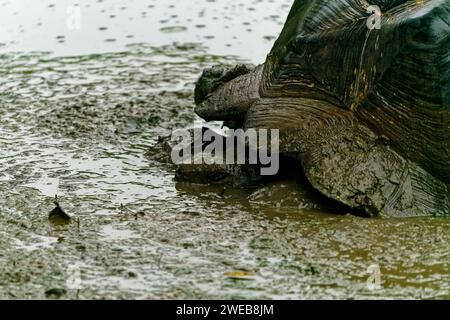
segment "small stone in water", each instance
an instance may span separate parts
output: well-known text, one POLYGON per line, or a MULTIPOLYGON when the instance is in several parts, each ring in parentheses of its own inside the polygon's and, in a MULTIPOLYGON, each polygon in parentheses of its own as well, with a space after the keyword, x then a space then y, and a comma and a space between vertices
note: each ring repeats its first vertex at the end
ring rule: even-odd
POLYGON ((221 191, 216 194, 220 197, 223 197, 225 194, 227 190, 227 189, 225 186, 221 191))
POLYGON ((54 203, 56 207, 56 208, 52 210, 49 214, 49 220, 57 222, 67 222, 71 220, 71 216, 66 213, 60 206, 56 195, 54 203))
POLYGON ((49 298, 54 297, 59 298, 64 295, 66 294, 66 290, 63 288, 54 288, 47 290, 45 293, 46 297, 49 298))

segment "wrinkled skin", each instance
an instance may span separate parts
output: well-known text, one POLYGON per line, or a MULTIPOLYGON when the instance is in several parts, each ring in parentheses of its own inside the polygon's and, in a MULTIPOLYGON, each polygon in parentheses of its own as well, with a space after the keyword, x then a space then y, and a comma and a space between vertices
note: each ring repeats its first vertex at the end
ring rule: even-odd
POLYGON ((450 110, 450 67, 447 62, 450 43, 450 2, 441 0, 419 1, 393 0, 371 1, 382 9, 381 29, 370 30, 366 23, 369 16, 359 0, 296 0, 283 30, 264 65, 251 69, 238 67, 228 72, 212 68, 205 71, 199 81, 197 92, 203 92, 196 101, 196 114, 208 121, 224 121, 234 127, 280 129, 281 152, 295 155, 305 175, 313 186, 324 195, 353 209, 372 215, 401 216, 445 215, 450 213, 450 110))

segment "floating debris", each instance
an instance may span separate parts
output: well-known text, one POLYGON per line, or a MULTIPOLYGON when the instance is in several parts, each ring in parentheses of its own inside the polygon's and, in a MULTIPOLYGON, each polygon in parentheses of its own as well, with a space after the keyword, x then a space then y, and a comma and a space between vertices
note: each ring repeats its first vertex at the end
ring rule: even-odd
POLYGON ((252 272, 238 271, 234 271, 236 272, 229 272, 224 274, 225 277, 236 280, 254 280, 257 274, 252 272))
POLYGON ((168 26, 170 27, 166 27, 160 28, 160 31, 164 33, 174 33, 183 32, 187 30, 187 27, 181 26, 168 26))
POLYGON ((223 197, 225 194, 227 190, 227 189, 226 185, 224 188, 223 186, 223 189, 219 192, 216 194, 220 197, 223 197))
POLYGON ((63 288, 53 288, 46 291, 45 294, 47 298, 59 298, 65 295, 66 294, 66 290, 63 288))
POLYGON ((72 217, 68 214, 61 208, 56 194, 55 197, 54 203, 56 207, 56 208, 52 210, 49 214, 49 220, 56 223, 67 223, 71 221, 72 217))

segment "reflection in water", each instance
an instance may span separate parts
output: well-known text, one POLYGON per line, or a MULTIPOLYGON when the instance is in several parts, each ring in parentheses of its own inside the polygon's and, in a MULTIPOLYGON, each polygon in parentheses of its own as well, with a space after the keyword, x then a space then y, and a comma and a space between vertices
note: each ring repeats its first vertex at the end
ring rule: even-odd
MULTIPOLYGON (((54 288, 65 288, 74 266, 80 267, 81 283, 80 298, 418 298, 449 298, 450 286, 449 262, 450 224, 449 219, 365 219, 334 213, 310 200, 307 192, 294 183, 273 184, 259 190, 229 190, 220 197, 221 186, 174 184, 172 166, 155 163, 145 158, 145 152, 156 142, 158 135, 168 134, 171 129, 185 126, 194 120, 192 112, 193 86, 202 69, 213 64, 235 64, 239 59, 235 57, 210 55, 210 48, 192 43, 167 45, 133 44, 117 52, 57 58, 46 53, 9 53, 0 55, 0 151, 0 298, 45 298, 45 291, 54 288), (67 225, 50 224, 46 216, 52 210, 55 193, 63 209, 81 222, 67 225), (382 290, 372 291, 367 287, 368 267, 379 264, 382 275, 382 290)), ((108 38, 117 31, 100 20, 102 28, 95 37, 108 38)), ((119 19, 118 8, 104 11, 113 19, 119 19)), ((77 292, 68 288, 66 297, 75 299, 77 292)), ((2 1, 1 7, 16 6, 12 1, 2 1)), ((238 9, 252 14, 247 4, 238 9)), ((213 6, 212 2, 205 6, 205 16, 213 6)), ((151 5, 160 6, 159 2, 151 1, 151 5)))
POLYGON ((0 0, 0 40, 4 45, 0 46, 0 50, 25 51, 52 51, 59 55, 76 55, 105 52, 122 51, 127 44, 141 42, 157 46, 166 45, 176 42, 184 43, 189 42, 201 43, 208 47, 208 52, 223 55, 237 55, 258 63, 262 63, 277 34, 281 29, 293 0, 252 0, 248 1, 236 0, 193 0, 189 1, 169 0, 160 1, 154 0, 110 0, 106 1, 70 0, 0 0))

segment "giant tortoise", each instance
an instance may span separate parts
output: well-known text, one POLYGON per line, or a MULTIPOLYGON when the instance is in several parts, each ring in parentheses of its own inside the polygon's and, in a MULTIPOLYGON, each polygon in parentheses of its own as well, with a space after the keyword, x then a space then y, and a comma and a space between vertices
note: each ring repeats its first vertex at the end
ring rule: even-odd
POLYGON ((450 1, 443 0, 296 0, 279 37, 264 64, 254 68, 239 66, 227 71, 216 67, 205 70, 197 85, 195 97, 197 114, 207 121, 225 121, 234 127, 280 129, 280 153, 295 157, 312 186, 323 195, 349 207, 373 215, 400 216, 437 215, 450 213, 450 1), (373 14, 367 7, 379 6, 381 15, 378 27, 371 27, 370 20, 373 14))

